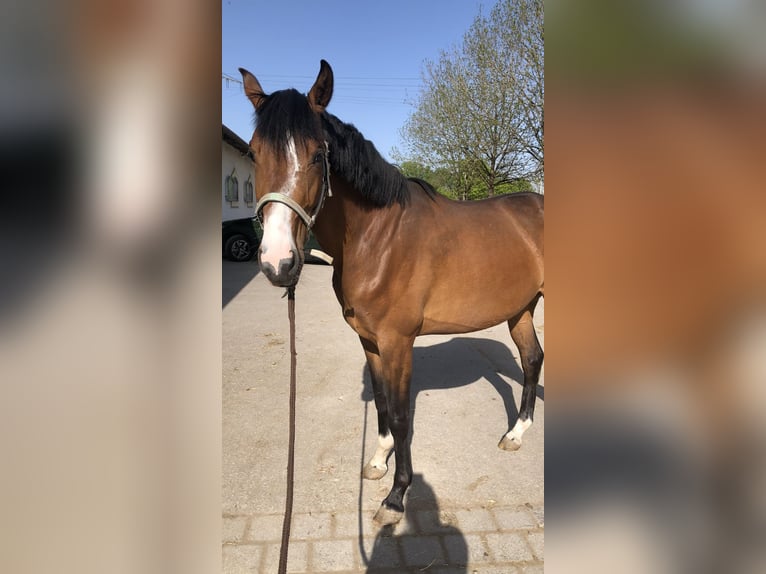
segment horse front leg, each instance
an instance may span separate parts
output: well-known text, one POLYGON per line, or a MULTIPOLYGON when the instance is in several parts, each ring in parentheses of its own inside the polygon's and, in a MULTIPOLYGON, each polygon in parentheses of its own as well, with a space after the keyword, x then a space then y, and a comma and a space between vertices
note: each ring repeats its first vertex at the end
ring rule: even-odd
POLYGON ((378 480, 386 474, 388 469, 387 462, 390 454, 394 447, 394 440, 389 427, 387 402, 383 382, 383 373, 380 357, 375 346, 365 339, 360 337, 366 356, 372 384, 373 393, 378 419, 378 443, 375 453, 362 470, 362 476, 369 480, 378 480))
POLYGON ((410 448, 408 437, 410 429, 410 385, 412 369, 412 350, 413 340, 403 340, 398 342, 391 348, 381 350, 381 362, 383 377, 383 384, 387 405, 389 430, 393 438, 396 467, 392 489, 383 501, 374 518, 375 522, 382 526, 397 524, 404 514, 404 496, 412 480, 412 466, 410 448))

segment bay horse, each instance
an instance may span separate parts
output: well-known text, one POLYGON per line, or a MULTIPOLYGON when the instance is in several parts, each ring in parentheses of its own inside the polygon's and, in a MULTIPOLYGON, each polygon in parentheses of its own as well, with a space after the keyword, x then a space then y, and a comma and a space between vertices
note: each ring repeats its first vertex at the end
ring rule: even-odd
POLYGON ((403 515, 405 494, 413 475, 408 435, 410 430, 410 388, 413 342, 418 335, 467 333, 507 322, 512 339, 518 348, 525 380, 517 423, 500 439, 499 448, 513 451, 522 445, 522 436, 532 423, 543 352, 531 321, 537 300, 544 295, 543 248, 543 196, 533 193, 518 193, 464 204, 441 196, 425 181, 407 178, 394 166, 388 163, 355 127, 325 111, 333 94, 333 71, 323 59, 315 82, 306 96, 291 88, 266 94, 255 76, 240 67, 245 92, 255 109, 256 127, 249 144, 254 157, 256 213, 262 212, 264 233, 257 257, 261 270, 273 285, 292 288, 297 284, 304 260, 302 246, 311 227, 324 250, 333 257, 333 287, 346 322, 359 336, 369 368, 378 418, 378 447, 362 472, 366 479, 380 479, 387 473, 387 459, 394 449, 396 469, 392 488, 374 518, 379 525, 396 524, 403 515))

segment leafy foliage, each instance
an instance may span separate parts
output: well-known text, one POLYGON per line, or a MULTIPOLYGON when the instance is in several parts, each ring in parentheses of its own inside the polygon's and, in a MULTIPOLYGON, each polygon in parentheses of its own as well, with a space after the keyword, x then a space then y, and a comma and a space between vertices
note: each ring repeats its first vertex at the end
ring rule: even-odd
MULTIPOLYGON (((410 160, 404 160, 399 166, 402 173, 408 177, 416 177, 428 181, 441 194, 453 199, 466 200, 482 199, 488 196, 486 187, 480 179, 469 177, 470 167, 454 170, 444 167, 433 169, 416 161, 410 160)), ((530 181, 522 178, 500 184, 495 188, 497 194, 536 190, 530 181)))
POLYGON ((402 133, 408 149, 410 161, 429 167, 434 175, 445 169, 444 180, 433 185, 445 194, 463 199, 488 196, 531 186, 529 181, 541 181, 544 173, 543 112, 544 87, 543 72, 544 48, 542 0, 500 0, 487 18, 479 14, 464 37, 462 45, 447 52, 442 52, 438 62, 426 61, 423 72, 423 90, 402 133))

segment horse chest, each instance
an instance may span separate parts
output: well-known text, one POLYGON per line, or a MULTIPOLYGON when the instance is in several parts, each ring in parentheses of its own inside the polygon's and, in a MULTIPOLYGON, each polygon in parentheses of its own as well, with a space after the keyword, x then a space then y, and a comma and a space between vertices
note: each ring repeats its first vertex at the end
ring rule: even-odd
POLYGON ((356 314, 354 307, 348 306, 344 306, 343 311, 343 316, 348 325, 355 329, 356 325, 357 325, 356 314))
POLYGON ((385 322, 386 306, 381 298, 375 296, 374 292, 367 288, 366 283, 363 279, 348 277, 336 272, 333 278, 333 285, 342 308, 342 313, 345 321, 356 333, 365 338, 373 339, 376 333, 385 322))
POLYGON ((398 327, 397 314, 391 312, 390 306, 381 298, 368 299, 364 297, 343 297, 341 303, 344 320, 360 337, 370 341, 376 341, 382 336, 399 331, 398 327))
POLYGON ((347 324, 358 334, 363 337, 368 338, 372 335, 373 331, 372 323, 370 313, 363 309, 359 309, 351 304, 345 303, 343 306, 343 317, 347 324))

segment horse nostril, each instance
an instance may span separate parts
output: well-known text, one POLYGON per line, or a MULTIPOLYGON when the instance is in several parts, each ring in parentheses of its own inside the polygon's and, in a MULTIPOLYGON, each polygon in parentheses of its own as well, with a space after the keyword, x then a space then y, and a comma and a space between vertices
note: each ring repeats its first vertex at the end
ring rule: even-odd
POLYGON ((279 265, 280 270, 280 274, 284 275, 293 273, 295 270, 297 262, 297 258, 295 253, 292 249, 290 252, 290 257, 280 260, 279 265))

